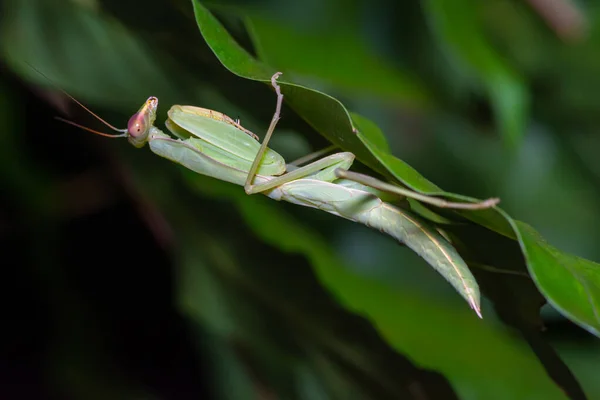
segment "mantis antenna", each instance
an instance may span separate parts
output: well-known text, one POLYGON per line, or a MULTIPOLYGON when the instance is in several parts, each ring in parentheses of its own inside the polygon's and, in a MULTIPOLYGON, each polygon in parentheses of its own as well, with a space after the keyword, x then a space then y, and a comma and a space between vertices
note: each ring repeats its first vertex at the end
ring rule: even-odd
POLYGON ((113 138, 128 137, 128 128, 122 129, 117 128, 103 119, 71 95, 66 91, 57 85, 45 74, 30 64, 28 62, 27 65, 49 81, 55 88, 59 90, 70 99, 75 102, 75 103, 94 117, 99 121, 112 130, 121 133, 119 134, 110 134, 101 132, 82 125, 64 118, 60 117, 54 117, 58 120, 95 134, 106 137, 113 138))
MULTIPOLYGON (((113 138, 119 138, 128 136, 127 129, 114 129, 119 132, 124 132, 120 134, 110 134, 98 131, 77 123, 60 117, 54 117, 55 119, 60 121, 74 126, 87 131, 104 137, 113 138)), ((95 117, 102 122, 108 126, 110 126, 108 123, 84 107, 88 111, 95 117)), ((80 103, 79 105, 83 107, 80 103)))

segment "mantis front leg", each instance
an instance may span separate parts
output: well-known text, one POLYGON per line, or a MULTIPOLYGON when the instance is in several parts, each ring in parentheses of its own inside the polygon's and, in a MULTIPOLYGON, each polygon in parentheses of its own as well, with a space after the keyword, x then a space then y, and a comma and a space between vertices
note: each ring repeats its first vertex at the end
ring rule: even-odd
POLYGON ((271 137, 279 120, 283 98, 280 88, 276 81, 282 72, 277 72, 272 76, 271 81, 277 95, 277 100, 276 109, 265 137, 250 168, 244 187, 246 194, 253 194, 266 191, 295 180, 304 178, 310 175, 315 175, 315 178, 328 181, 332 181, 336 179, 334 172, 337 169, 348 169, 352 164, 355 158, 353 154, 348 152, 334 154, 321 159, 278 177, 274 177, 267 182, 260 184, 252 184, 263 156, 266 150, 271 137))

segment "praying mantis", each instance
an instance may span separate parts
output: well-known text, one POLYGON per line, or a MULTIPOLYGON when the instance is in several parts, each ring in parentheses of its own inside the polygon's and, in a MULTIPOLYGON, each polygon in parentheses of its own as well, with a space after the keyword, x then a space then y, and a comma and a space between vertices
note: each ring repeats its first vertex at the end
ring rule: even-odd
POLYGON ((277 95, 276 109, 264 139, 260 144, 256 135, 241 126, 240 122, 219 112, 199 107, 174 105, 170 108, 165 125, 174 136, 167 135, 154 125, 159 99, 151 96, 130 119, 125 129, 119 129, 105 121, 67 93, 71 99, 108 127, 119 133, 113 134, 103 133, 59 117, 62 121, 103 136, 115 138, 126 137, 133 146, 140 148, 148 144, 152 152, 198 173, 242 186, 248 195, 261 193, 272 199, 318 209, 340 217, 360 223, 387 234, 413 250, 445 277, 465 299, 481 319, 479 288, 467 265, 447 239, 423 220, 401 206, 400 201, 407 197, 439 207, 477 210, 496 206, 500 199, 493 198, 477 203, 455 203, 425 195, 349 170, 355 158, 354 153, 342 152, 332 154, 306 165, 286 164, 283 157, 267 146, 280 118, 283 96, 277 80, 282 73, 272 75, 271 83, 277 95))

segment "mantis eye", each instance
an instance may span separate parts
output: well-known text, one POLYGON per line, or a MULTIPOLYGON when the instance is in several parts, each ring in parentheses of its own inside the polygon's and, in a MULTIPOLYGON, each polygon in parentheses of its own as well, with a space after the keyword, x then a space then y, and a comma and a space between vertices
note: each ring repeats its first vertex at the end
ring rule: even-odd
POLYGON ((147 114, 142 112, 138 112, 131 117, 128 122, 127 129, 129 135, 134 138, 138 138, 142 136, 147 132, 148 128, 148 121, 147 114))

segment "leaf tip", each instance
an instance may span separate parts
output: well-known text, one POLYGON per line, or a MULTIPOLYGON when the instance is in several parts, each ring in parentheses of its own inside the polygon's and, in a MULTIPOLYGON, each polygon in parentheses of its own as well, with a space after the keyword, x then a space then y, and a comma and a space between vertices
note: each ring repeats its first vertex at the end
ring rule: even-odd
POLYGON ((476 299, 471 298, 470 301, 470 305, 480 319, 483 319, 480 306, 479 305, 475 300, 476 299))

